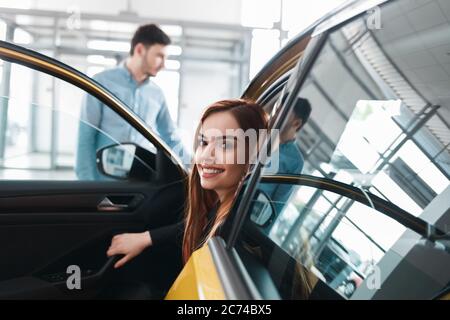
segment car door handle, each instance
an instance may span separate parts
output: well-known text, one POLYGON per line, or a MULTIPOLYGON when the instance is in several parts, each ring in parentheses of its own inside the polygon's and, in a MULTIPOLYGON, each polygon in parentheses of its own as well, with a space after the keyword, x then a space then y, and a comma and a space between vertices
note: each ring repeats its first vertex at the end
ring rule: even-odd
POLYGON ((97 204, 97 211, 105 212, 124 211, 129 211, 133 210, 139 206, 145 198, 142 194, 119 194, 113 195, 105 195, 103 199, 97 204))
POLYGON ((97 206, 98 211, 121 211, 125 210, 129 208, 129 204, 127 203, 115 203, 107 196, 104 198, 103 198, 97 206))

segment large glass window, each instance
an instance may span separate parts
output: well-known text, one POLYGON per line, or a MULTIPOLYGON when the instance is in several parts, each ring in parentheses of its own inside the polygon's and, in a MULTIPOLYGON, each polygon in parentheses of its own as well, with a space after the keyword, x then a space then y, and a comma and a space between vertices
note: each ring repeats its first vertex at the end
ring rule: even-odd
POLYGON ((73 85, 49 75, 20 65, 2 61, 2 67, 5 71, 2 76, 0 104, 1 110, 0 118, 1 122, 0 143, 0 178, 11 180, 19 179, 32 180, 100 180, 106 179, 97 169, 95 154, 97 150, 104 146, 118 143, 133 142, 154 152, 154 146, 117 114, 106 106, 101 107, 101 102, 96 98, 73 85), (110 123, 108 127, 94 121, 94 114, 101 114, 108 117, 110 123), (79 173, 81 165, 89 167, 98 174, 87 176, 79 173), (92 136, 93 142, 90 153, 85 150, 88 145, 85 140, 88 135, 92 136), (82 105, 86 106, 83 114, 82 105), (116 129, 111 130, 112 126, 116 129))

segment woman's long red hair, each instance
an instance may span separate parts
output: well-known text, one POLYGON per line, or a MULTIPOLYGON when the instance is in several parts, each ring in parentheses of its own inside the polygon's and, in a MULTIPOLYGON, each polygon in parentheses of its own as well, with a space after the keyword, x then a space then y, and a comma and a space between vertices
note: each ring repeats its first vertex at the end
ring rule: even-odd
MULTIPOLYGON (((230 209, 235 196, 235 192, 228 195, 221 204, 216 193, 212 190, 206 190, 201 187, 199 173, 194 162, 189 178, 188 187, 187 203, 185 213, 185 228, 182 251, 184 264, 186 263, 192 253, 206 242, 210 238, 215 235, 218 229, 223 223, 228 215, 230 209), (208 222, 207 214, 217 205, 219 205, 214 221, 206 237, 202 238, 204 232, 208 222)), ((250 101, 238 99, 219 101, 207 107, 202 116, 199 126, 197 127, 194 145, 194 153, 198 146, 198 136, 202 123, 212 114, 222 112, 230 112, 244 132, 249 129, 255 129, 259 134, 259 130, 267 129, 267 115, 259 105, 250 101)), ((257 152, 257 150, 250 150, 250 146, 246 145, 247 162, 250 159, 252 151, 257 152)))

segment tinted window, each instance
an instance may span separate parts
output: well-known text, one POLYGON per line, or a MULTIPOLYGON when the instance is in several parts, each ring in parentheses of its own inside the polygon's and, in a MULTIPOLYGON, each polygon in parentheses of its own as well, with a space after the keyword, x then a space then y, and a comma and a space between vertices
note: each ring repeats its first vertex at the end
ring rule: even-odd
MULTIPOLYGON (((265 171, 269 175, 297 175, 301 173, 332 179, 357 187, 435 225, 444 232, 449 232, 448 200, 449 195, 450 159, 449 121, 450 117, 450 75, 448 50, 450 43, 449 6, 445 1, 395 1, 330 33, 323 48, 297 97, 307 101, 312 111, 308 121, 293 110, 285 119, 280 131, 280 143, 274 146, 270 162, 265 171), (381 25, 368 23, 374 14, 379 14, 381 25)), ((313 290, 315 280, 305 281, 310 275, 325 282, 344 297, 365 298, 430 298, 444 288, 450 280, 450 261, 448 242, 430 243, 408 228, 367 205, 355 203, 348 194, 335 194, 316 188, 279 184, 260 184, 257 188, 263 191, 273 205, 274 217, 258 229, 266 236, 253 243, 248 237, 251 227, 260 225, 267 218, 259 216, 261 208, 252 213, 241 236, 245 247, 261 259, 271 271, 274 280, 285 298, 297 297, 285 286, 299 281, 313 290), (309 272, 300 274, 292 271, 293 259, 309 272), (378 272, 381 288, 375 285, 374 272, 378 272), (292 260, 278 258, 285 252, 292 260)))

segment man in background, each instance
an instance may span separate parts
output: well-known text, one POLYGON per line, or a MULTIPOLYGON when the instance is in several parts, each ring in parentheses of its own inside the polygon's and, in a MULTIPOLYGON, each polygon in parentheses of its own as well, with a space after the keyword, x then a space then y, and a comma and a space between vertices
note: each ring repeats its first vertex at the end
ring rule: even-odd
MULTIPOLYGON (((164 67, 167 54, 166 49, 171 42, 170 38, 157 26, 153 24, 139 26, 131 41, 130 56, 122 63, 116 67, 97 74, 93 78, 119 98, 135 113, 140 117, 166 142, 169 147, 178 151, 180 156, 187 156, 180 140, 176 133, 176 127, 170 116, 163 91, 149 79, 156 76, 164 67)), ((76 159, 76 172, 79 180, 97 180, 104 179, 96 166, 96 151, 102 147, 119 142, 133 142, 146 148, 152 148, 148 141, 117 114, 94 97, 89 95, 85 97, 81 111, 77 154, 76 159)))

